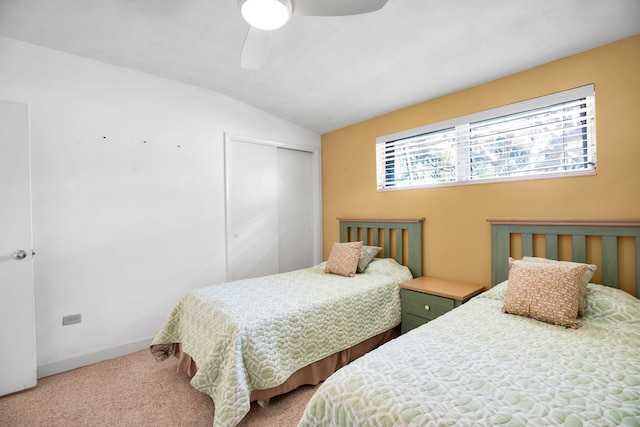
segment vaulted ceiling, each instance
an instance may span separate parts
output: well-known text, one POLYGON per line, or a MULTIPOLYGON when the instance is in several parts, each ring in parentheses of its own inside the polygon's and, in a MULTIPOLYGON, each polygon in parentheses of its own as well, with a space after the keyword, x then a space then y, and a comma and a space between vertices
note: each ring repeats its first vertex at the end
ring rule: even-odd
POLYGON ((251 71, 240 69, 240 54, 248 26, 240 15, 236 0, 0 0, 0 35, 199 86, 230 96, 318 133, 324 133, 407 106, 485 82, 640 33, 640 0, 391 0, 378 12, 346 17, 320 17, 294 16, 283 28, 274 31, 270 54, 262 69, 251 71))

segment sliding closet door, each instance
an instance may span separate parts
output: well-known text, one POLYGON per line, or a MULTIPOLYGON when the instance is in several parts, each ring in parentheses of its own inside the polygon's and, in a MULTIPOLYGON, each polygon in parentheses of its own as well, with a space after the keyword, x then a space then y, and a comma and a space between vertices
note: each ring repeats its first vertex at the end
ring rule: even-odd
POLYGON ((308 152, 283 148, 278 148, 277 152, 278 168, 278 201, 279 245, 279 271, 284 272, 311 266, 313 262, 313 210, 312 153, 308 152))
POLYGON ((276 273, 279 271, 278 254, 278 207, 276 202, 278 196, 277 149, 273 146, 251 143, 235 139, 226 141, 225 147, 227 206, 227 281, 276 273))
POLYGON ((287 148, 265 141, 228 136, 225 141, 225 165, 227 210, 227 280, 255 277, 307 267, 313 265, 313 152, 287 148))

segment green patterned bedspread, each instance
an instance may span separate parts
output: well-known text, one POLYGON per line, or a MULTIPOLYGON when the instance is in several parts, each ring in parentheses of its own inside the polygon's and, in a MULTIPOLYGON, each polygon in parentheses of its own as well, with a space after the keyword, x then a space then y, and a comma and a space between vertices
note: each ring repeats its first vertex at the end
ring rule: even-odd
POLYGON ((447 314, 388 343, 333 374, 312 397, 300 422, 299 427, 316 426, 525 426, 640 426, 640 300, 616 289, 590 284, 586 298, 586 310, 576 330, 550 325, 524 317, 500 313, 505 284, 501 284, 447 314))
POLYGON ((324 273, 325 263, 306 269, 263 277, 214 285, 188 293, 181 299, 151 343, 151 352, 159 359, 167 357, 163 344, 181 343, 183 351, 190 355, 199 369, 190 383, 198 390, 211 396, 215 405, 214 426, 236 426, 250 409, 250 391, 271 388, 279 385, 300 368, 392 328, 400 324, 400 298, 397 284, 412 278, 410 271, 392 259, 375 259, 369 265, 366 271, 351 278, 324 273))

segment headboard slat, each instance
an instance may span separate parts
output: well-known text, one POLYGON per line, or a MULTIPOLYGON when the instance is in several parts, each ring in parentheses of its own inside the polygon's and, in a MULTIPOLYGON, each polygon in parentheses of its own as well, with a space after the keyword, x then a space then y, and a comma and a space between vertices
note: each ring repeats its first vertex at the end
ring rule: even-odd
POLYGON ((572 235, 572 261, 580 263, 586 263, 586 236, 582 235, 572 235))
POLYGON ((402 229, 396 230, 395 235, 396 246, 395 253, 395 258, 398 263, 402 263, 403 244, 402 239, 402 230, 400 230, 402 229))
POLYGON ((618 259, 617 236, 602 236, 602 280, 605 285, 617 288, 618 286, 618 259))
POLYGON ((545 257, 549 259, 558 260, 559 256, 558 245, 558 234, 547 234, 545 238, 545 257))
POLYGON ((522 252, 522 256, 533 256, 533 235, 530 233, 523 233, 521 237, 522 252))
POLYGON ((384 228, 383 231, 383 253, 388 254, 386 253, 390 253, 390 228, 384 228))
POLYGON ((374 246, 379 246, 379 228, 374 228, 372 234, 372 240, 371 244, 374 246))

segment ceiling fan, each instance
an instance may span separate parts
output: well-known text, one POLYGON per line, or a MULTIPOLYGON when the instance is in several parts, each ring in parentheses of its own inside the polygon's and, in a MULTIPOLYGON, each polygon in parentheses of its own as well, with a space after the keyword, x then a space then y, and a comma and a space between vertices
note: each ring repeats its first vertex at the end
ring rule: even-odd
POLYGON ((241 68, 249 70, 255 70, 261 67, 268 55, 271 42, 272 30, 278 29, 288 22, 292 15, 303 16, 343 16, 361 14, 380 10, 389 0, 238 0, 239 8, 244 19, 249 23, 250 27, 244 42, 241 57, 241 68))

